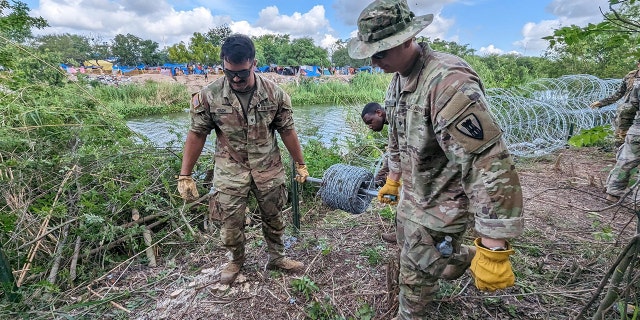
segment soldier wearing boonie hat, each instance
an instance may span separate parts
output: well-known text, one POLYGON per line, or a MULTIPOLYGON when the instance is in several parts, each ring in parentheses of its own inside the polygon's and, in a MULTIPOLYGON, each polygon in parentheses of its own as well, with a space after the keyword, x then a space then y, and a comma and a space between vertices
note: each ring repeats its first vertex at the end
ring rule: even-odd
POLYGON ((372 63, 394 75, 385 97, 385 108, 389 125, 389 175, 378 196, 380 202, 390 203, 392 198, 384 195, 397 195, 397 237, 400 248, 399 295, 398 319, 423 319, 428 317, 430 303, 438 292, 438 279, 457 279, 469 268, 478 289, 492 291, 513 286, 515 278, 509 258, 514 252, 507 239, 518 237, 523 232, 522 203, 522 191, 513 160, 502 137, 502 132, 489 111, 482 84, 476 72, 462 58, 433 50, 425 43, 416 43, 415 36, 433 21, 433 15, 416 16, 409 8, 406 0, 377 0, 368 5, 358 17, 358 35, 348 43, 348 52, 352 58, 361 59, 371 57, 372 63), (477 236, 472 246, 462 244, 466 228, 473 225, 477 236))

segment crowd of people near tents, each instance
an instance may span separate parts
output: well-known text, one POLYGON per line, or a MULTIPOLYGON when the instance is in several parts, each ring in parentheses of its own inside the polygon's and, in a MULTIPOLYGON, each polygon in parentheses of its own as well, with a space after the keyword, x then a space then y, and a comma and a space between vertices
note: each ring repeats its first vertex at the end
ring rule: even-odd
MULTIPOLYGON (((166 63, 161 66, 154 66, 152 67, 141 64, 134 66, 124 66, 115 64, 105 60, 88 60, 83 62, 78 66, 63 64, 59 66, 68 73, 72 74, 83 73, 99 73, 101 74, 110 73, 114 75, 123 75, 130 74, 134 71, 138 73, 158 73, 170 76, 189 75, 199 75, 218 74, 222 73, 222 65, 216 65, 210 66, 197 63, 184 63, 180 64, 172 63, 166 63)), ((351 75, 359 72, 378 73, 382 72, 379 67, 365 66, 357 68, 349 66, 339 67, 329 67, 302 65, 303 66, 281 66, 272 64, 259 67, 256 67, 256 72, 265 73, 272 72, 283 75, 315 77, 320 76, 343 75, 351 75)))

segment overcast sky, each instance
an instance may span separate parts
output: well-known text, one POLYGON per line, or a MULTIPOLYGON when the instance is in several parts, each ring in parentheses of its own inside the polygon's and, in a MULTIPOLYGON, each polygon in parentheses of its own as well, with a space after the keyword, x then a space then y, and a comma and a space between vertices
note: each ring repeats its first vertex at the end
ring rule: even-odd
MULTIPOLYGON (((183 41, 187 43, 194 32, 204 33, 212 28, 226 24, 235 32, 257 36, 265 34, 290 34, 293 38, 310 37, 320 46, 327 48, 338 39, 345 40, 355 35, 357 16, 371 0, 249 0, 245 1, 211 0, 40 0, 23 0, 31 9, 31 15, 44 17, 52 26, 35 34, 67 33, 78 34, 109 41, 117 34, 132 34, 141 38, 156 41, 163 47, 183 41)), ((408 0, 410 8, 418 15, 434 13, 435 21, 420 34, 468 45, 480 54, 517 52, 531 56, 540 56, 548 43, 540 38, 552 34, 553 29, 574 24, 581 26, 602 21, 599 7, 607 9, 608 0, 408 0)))

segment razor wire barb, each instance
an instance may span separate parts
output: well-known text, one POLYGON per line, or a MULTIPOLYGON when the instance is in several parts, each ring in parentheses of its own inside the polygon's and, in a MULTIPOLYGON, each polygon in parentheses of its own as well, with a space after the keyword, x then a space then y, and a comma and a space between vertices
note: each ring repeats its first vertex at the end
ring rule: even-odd
POLYGON ((567 140, 572 132, 576 133, 583 129, 587 129, 611 123, 615 113, 615 104, 596 109, 588 108, 591 102, 607 97, 617 90, 621 83, 621 79, 602 79, 589 75, 568 75, 557 78, 542 78, 522 86, 507 89, 495 88, 487 89, 486 94, 492 113, 504 132, 504 137, 509 149, 514 155, 522 157, 536 157, 545 155, 566 146, 567 140))

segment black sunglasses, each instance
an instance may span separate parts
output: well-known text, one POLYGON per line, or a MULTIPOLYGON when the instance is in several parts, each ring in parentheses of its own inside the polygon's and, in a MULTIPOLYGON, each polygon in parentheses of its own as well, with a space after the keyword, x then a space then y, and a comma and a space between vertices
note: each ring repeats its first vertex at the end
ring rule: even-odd
POLYGON ((227 69, 223 69, 223 71, 228 79, 230 79, 230 80, 236 77, 240 78, 241 79, 245 79, 249 77, 251 73, 251 69, 247 69, 238 71, 232 71, 227 69))
POLYGON ((380 60, 385 58, 387 55, 389 50, 382 50, 384 51, 377 52, 372 55, 371 58, 374 59, 380 60))

